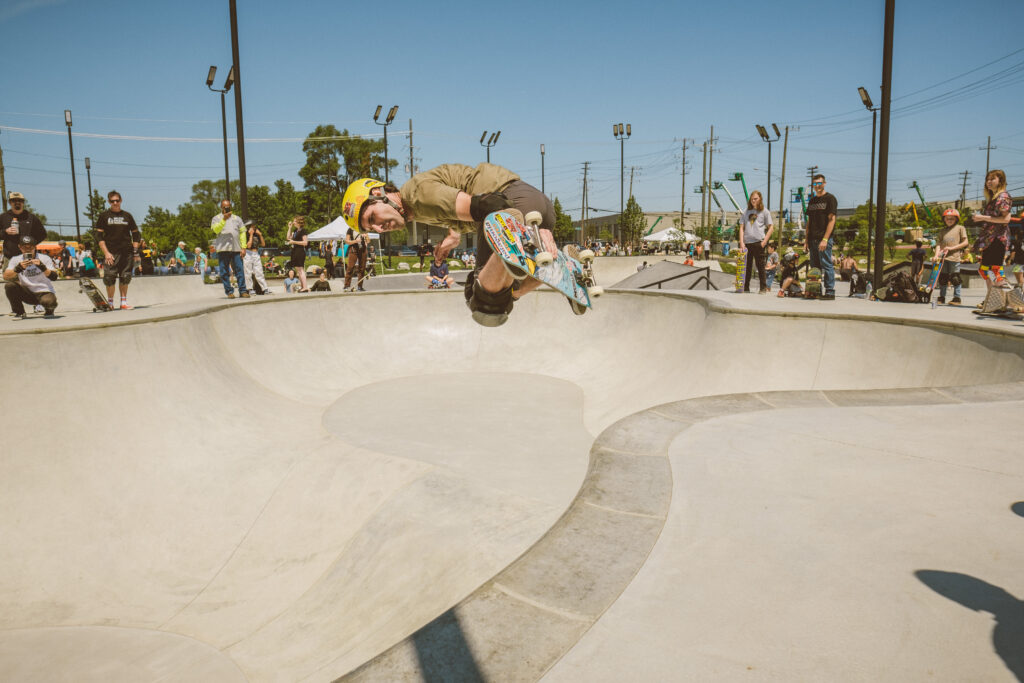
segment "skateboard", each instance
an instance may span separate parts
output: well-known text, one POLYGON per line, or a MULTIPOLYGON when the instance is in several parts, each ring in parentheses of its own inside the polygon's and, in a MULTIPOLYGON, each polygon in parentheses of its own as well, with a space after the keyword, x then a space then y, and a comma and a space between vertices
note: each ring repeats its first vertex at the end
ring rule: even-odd
POLYGON ((526 214, 527 227, 516 216, 504 211, 490 213, 484 220, 484 230, 485 238, 492 249, 501 259, 509 273, 517 280, 531 277, 562 293, 569 301, 575 314, 581 315, 592 307, 591 298, 603 294, 603 289, 596 285, 592 268, 593 252, 589 250, 577 252, 578 259, 549 245, 547 250, 542 243, 539 226, 541 219, 540 213, 533 211, 526 214))
POLYGON ((735 290, 738 294, 743 292, 746 284, 746 264, 747 252, 741 249, 737 249, 735 284, 735 290))
POLYGON ((87 278, 83 277, 79 279, 79 289, 86 294, 93 306, 93 312, 100 311, 109 311, 113 310, 112 306, 108 303, 106 297, 101 293, 93 282, 87 278))
POLYGON ((933 262, 933 267, 927 283, 920 291, 922 301, 926 303, 930 301, 934 289, 937 284, 943 267, 945 254, 943 253, 941 257, 933 262))
POLYGON ((805 298, 820 298, 822 295, 821 270, 817 268, 809 268, 807 276, 805 290, 805 298))
POLYGON ((975 310, 971 312, 981 317, 998 318, 1017 321, 1024 320, 1024 315, 1013 311, 1000 311, 988 313, 979 310, 975 310))

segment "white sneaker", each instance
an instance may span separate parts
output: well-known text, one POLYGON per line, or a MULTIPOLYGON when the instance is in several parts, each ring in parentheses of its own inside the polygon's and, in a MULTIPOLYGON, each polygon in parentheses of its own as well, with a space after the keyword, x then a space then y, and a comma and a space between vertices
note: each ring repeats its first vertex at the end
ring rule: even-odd
POLYGON ((34 312, 38 314, 40 314, 44 313, 44 306, 38 304, 34 306, 34 312))

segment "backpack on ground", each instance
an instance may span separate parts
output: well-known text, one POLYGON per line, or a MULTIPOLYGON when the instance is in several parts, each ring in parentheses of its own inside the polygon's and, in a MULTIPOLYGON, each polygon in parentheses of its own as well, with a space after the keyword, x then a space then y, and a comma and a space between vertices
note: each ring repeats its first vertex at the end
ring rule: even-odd
POLYGON ((911 277, 905 272, 901 271, 896 273, 885 283, 886 293, 884 301, 895 301, 907 303, 920 303, 920 298, 918 288, 911 277))
POLYGON ((854 296, 862 294, 866 294, 867 282, 866 276, 858 271, 854 271, 851 275, 849 296, 854 296))

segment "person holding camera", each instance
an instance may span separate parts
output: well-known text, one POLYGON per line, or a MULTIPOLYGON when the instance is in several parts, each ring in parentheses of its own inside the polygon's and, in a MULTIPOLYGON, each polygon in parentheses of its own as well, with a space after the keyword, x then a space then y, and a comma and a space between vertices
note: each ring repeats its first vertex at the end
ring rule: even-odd
POLYGON ((3 272, 5 283, 5 293, 9 301, 15 318, 24 319, 27 315, 23 304, 42 305, 46 318, 53 318, 57 303, 55 291, 52 281, 57 278, 57 270, 52 260, 48 255, 36 252, 36 239, 30 235, 22 235, 19 241, 20 254, 11 258, 3 272))

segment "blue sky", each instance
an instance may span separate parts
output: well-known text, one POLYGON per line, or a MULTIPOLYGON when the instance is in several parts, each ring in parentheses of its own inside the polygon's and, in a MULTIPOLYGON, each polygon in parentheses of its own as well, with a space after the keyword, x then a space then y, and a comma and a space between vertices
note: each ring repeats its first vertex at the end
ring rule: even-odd
MULTIPOLYGON (((238 0, 248 183, 269 184, 281 177, 300 185, 301 141, 318 123, 331 123, 354 134, 381 135, 371 118, 376 105, 401 107, 389 134, 389 153, 402 162, 393 180, 407 179, 409 118, 413 121, 415 161, 421 170, 446 162, 477 164, 486 158, 478 139, 484 130, 503 132, 490 158, 541 186, 540 144, 545 144, 545 187, 576 217, 581 209, 583 162, 591 161, 589 206, 618 211, 620 144, 612 137, 612 123, 629 122, 634 135, 625 144, 626 184, 634 166, 633 191, 645 211, 676 210, 680 205, 682 140, 687 139, 686 209, 699 208, 700 145, 715 126, 714 180, 743 171, 751 188, 766 188, 767 148, 755 132, 755 123, 791 125, 786 189, 807 184, 806 168, 819 166, 842 207, 867 200, 871 125, 856 91, 863 84, 880 103, 883 2, 676 3, 630 2, 417 3, 401 1, 377 4, 314 0, 297 3, 238 0)), ((0 27, 23 47, 6 51, 0 67, 7 86, 0 102, 0 136, 9 190, 19 190, 53 222, 74 223, 64 108, 73 109, 74 133, 176 139, 169 141, 74 137, 80 204, 84 208, 86 179, 83 158, 91 157, 93 188, 122 191, 126 209, 142 219, 149 204, 174 209, 188 199, 193 181, 223 175, 219 97, 204 84, 209 65, 217 65, 220 84, 232 61, 227 1, 128 2, 120 0, 0 0, 0 27)), ((910 201, 909 181, 918 180, 928 200, 951 199, 959 194, 959 172, 970 169, 969 198, 978 194, 985 168, 985 138, 992 136, 992 167, 1006 169, 1012 188, 1024 188, 1024 51, 1020 45, 1019 2, 996 0, 982 13, 965 2, 897 0, 889 195, 893 201, 910 201)), ((778 206, 782 142, 772 146, 772 207, 778 206)), ((228 97, 229 137, 234 137, 233 97, 228 97)), ((231 178, 238 177, 235 145, 230 148, 231 178)))

